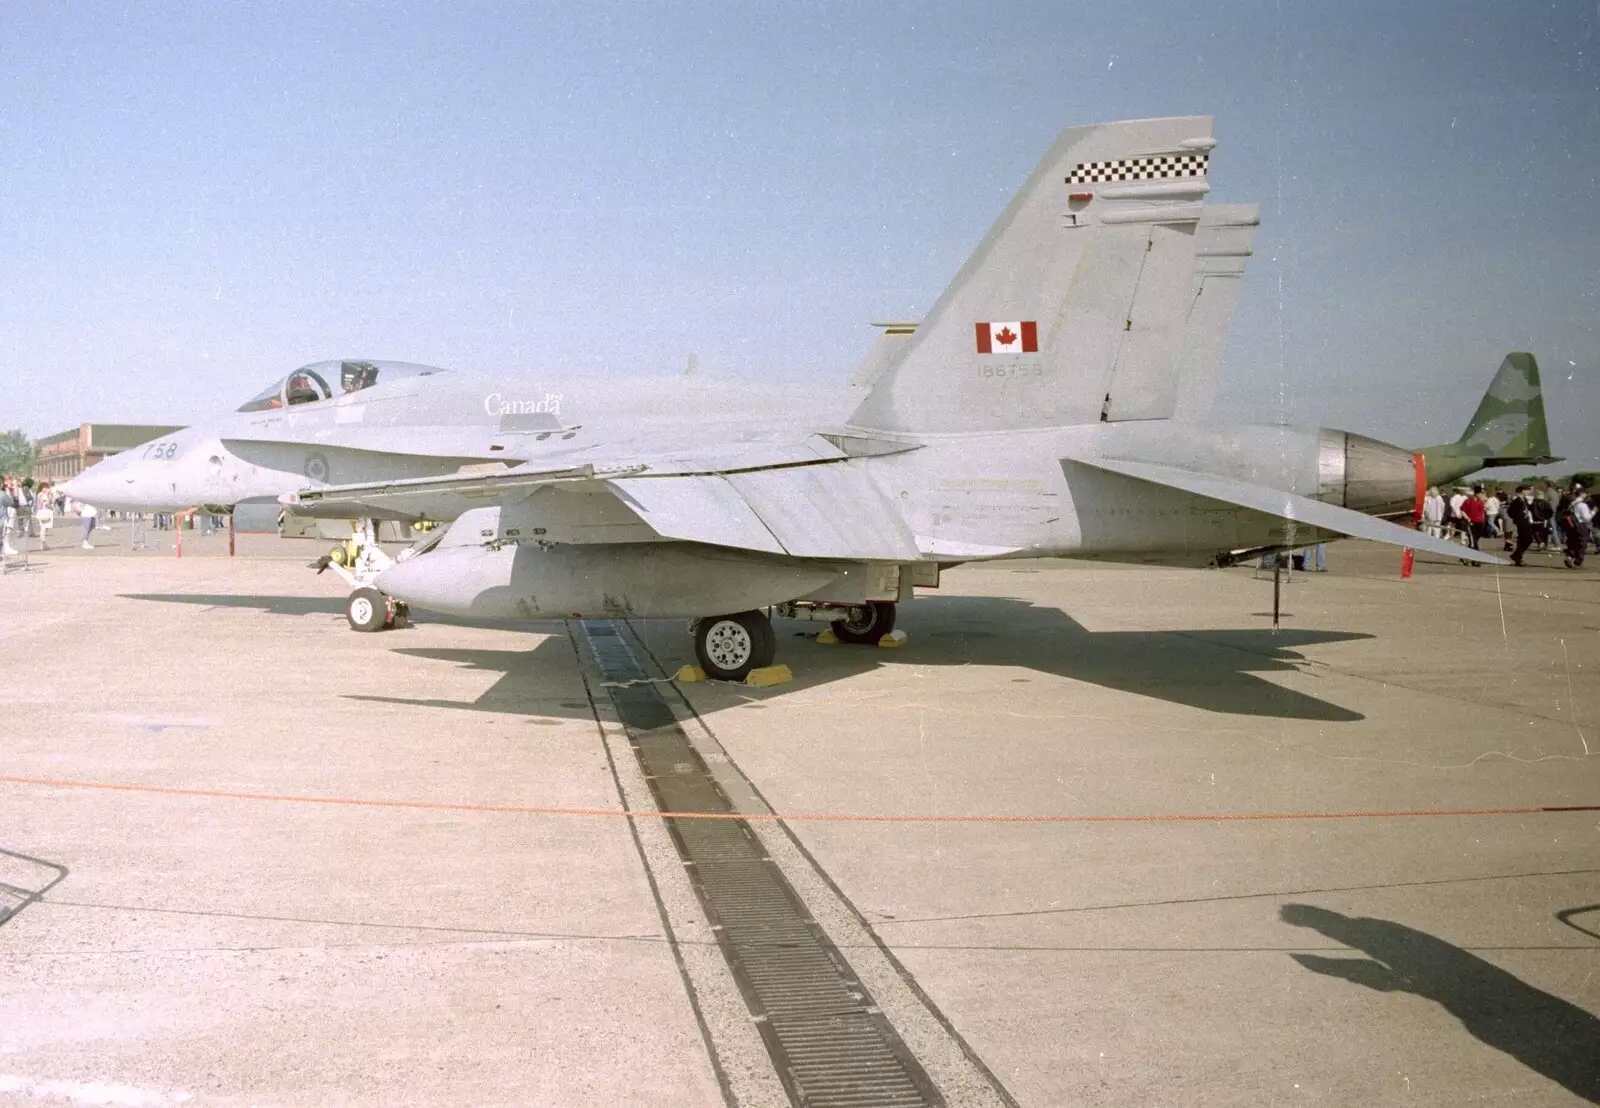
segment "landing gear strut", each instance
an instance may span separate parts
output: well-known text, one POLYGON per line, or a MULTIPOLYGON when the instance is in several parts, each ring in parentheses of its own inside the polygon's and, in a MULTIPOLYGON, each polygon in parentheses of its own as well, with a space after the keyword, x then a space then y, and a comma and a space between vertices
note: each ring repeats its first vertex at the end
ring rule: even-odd
POLYGON ((771 622, 763 612, 752 610, 741 613, 703 618, 695 622, 692 629, 696 658, 707 676, 716 679, 742 682, 753 669, 771 666, 776 655, 776 638, 771 622))

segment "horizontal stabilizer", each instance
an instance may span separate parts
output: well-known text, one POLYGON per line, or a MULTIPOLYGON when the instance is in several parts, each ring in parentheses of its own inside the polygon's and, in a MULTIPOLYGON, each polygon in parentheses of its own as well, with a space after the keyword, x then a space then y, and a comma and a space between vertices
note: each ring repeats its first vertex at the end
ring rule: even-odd
POLYGON ((1482 459, 1482 469, 1499 468, 1547 465, 1564 462, 1566 458, 1544 455, 1542 456, 1494 456, 1482 459))
POLYGON ((1434 554, 1498 565, 1510 564, 1504 559, 1434 537, 1356 511, 1280 490, 1252 484, 1218 474, 1198 472, 1161 464, 1096 457, 1063 458, 1063 462, 1076 463, 1182 491, 1338 534, 1427 551, 1434 554))

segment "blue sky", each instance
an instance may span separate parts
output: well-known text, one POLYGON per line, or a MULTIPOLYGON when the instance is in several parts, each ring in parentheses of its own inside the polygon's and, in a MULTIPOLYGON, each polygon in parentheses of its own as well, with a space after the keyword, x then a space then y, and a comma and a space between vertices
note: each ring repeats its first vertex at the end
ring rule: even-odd
POLYGON ((1217 116, 1212 199, 1261 201, 1264 215, 1225 366, 1219 415, 1335 425, 1413 444, 1455 438, 1506 350, 1532 349, 1543 367, 1557 448, 1578 460, 1600 456, 1600 75, 1595 4, 1377 3, 1314 5, 1221 1, 1203 4, 900 4, 8 5, 0 11, 0 425, 45 434, 85 420, 190 421, 238 402, 297 363, 361 354, 532 376, 565 370, 676 373, 691 350, 710 372, 843 379, 871 345, 870 319, 920 317, 1063 125, 1191 112, 1217 116))

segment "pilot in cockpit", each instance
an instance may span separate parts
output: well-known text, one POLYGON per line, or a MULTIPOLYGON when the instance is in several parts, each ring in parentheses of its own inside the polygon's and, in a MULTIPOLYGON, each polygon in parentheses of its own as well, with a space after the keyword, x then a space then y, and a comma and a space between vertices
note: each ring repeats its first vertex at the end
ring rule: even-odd
POLYGON ((296 373, 289 378, 285 391, 287 402, 290 406, 306 403, 311 403, 323 399, 322 395, 313 384, 309 376, 303 373, 296 373))
POLYGON ((375 365, 365 362, 341 362, 341 383, 344 394, 353 393, 373 386, 377 382, 378 369, 375 365))

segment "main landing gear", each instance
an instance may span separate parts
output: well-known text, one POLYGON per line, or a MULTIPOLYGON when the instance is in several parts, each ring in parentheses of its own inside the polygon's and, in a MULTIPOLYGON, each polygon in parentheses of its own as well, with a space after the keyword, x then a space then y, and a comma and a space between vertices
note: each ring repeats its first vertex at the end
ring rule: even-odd
POLYGON ((698 619, 692 626, 695 653, 700 666, 709 678, 731 681, 743 681, 752 670, 772 665, 776 652, 776 637, 770 620, 763 612, 753 610, 740 613, 698 619))
MULTIPOLYGON (((695 654, 700 667, 708 678, 731 681, 744 681, 753 670, 772 666, 776 653, 776 638, 771 621, 764 612, 753 610, 740 613, 702 618, 691 624, 695 654)), ((787 618, 829 622, 835 637, 842 643, 876 645, 894 630, 897 606, 894 602, 873 601, 848 606, 793 602, 777 607, 778 614, 787 618)))
POLYGON ((861 645, 875 645, 886 635, 893 631, 896 617, 896 603, 876 601, 850 606, 842 618, 832 621, 831 628, 840 642, 861 645))

